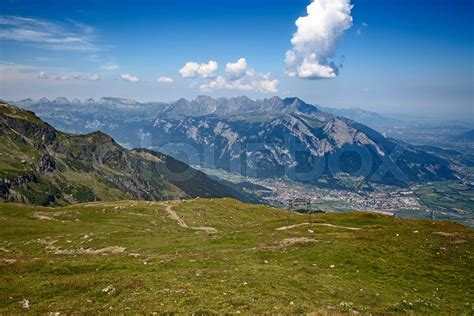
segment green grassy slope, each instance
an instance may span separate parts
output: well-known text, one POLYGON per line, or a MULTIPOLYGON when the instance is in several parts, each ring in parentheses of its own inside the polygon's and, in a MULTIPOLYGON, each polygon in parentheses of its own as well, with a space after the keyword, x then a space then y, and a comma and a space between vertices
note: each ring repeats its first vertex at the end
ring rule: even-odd
POLYGON ((83 204, 54 209, 16 204, 0 204, 0 315, 24 311, 44 313, 55 312, 110 313, 119 312, 244 313, 335 313, 351 311, 366 313, 387 313, 404 312, 420 314, 472 314, 474 306, 473 231, 456 223, 406 220, 367 213, 302 215, 281 211, 270 207, 244 204, 230 199, 214 200, 199 199, 187 201, 166 203, 129 201, 83 204), (23 299, 31 302, 28 309, 21 308, 23 299), (289 225, 294 227, 287 229, 277 229, 289 225))

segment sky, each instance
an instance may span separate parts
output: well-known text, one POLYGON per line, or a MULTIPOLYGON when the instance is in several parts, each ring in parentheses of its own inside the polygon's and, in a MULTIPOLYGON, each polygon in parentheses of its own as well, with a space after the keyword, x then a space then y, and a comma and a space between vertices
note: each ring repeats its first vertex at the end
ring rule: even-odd
POLYGON ((53 0, 1 0, 0 5, 0 98, 8 100, 63 96, 82 99, 108 96, 128 98, 140 101, 167 101, 204 95, 216 97, 245 95, 254 98, 297 96, 310 103, 331 107, 356 107, 382 113, 401 113, 449 119, 474 119, 474 2, 470 0, 214 0, 187 1, 165 0, 147 1, 53 0))

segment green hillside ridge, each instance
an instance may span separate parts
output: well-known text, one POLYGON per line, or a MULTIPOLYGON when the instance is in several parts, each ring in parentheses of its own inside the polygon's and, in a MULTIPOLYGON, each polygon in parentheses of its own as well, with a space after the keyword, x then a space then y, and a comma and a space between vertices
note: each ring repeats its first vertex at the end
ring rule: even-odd
POLYGON ((251 197, 212 179, 181 162, 165 155, 149 151, 139 150, 130 151, 121 147, 109 136, 100 132, 95 132, 85 135, 74 135, 60 132, 41 120, 32 112, 26 111, 5 103, 0 103, 0 145, 2 149, 0 153, 0 201, 19 202, 40 205, 59 206, 82 202, 130 199, 155 200, 197 197, 231 197, 246 201, 254 201, 251 197), (179 173, 185 171, 192 176, 185 179, 179 178, 179 173))
POLYGON ((474 235, 472 230, 456 223, 421 220, 407 220, 370 213, 320 214, 302 215, 265 206, 244 204, 232 199, 197 199, 185 201, 159 202, 132 201, 100 202, 53 208, 16 204, 0 204, 0 314, 14 314, 26 311, 33 313, 159 313, 210 314, 214 313, 269 314, 337 314, 347 312, 386 314, 402 313, 421 314, 470 315, 474 309, 473 267, 474 235))

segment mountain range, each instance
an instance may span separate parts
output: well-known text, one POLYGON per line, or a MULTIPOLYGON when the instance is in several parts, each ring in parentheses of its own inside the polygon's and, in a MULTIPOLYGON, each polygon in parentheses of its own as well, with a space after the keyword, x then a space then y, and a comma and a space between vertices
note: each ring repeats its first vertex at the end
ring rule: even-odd
MULTIPOLYGON (((128 150, 120 146, 109 136, 101 132, 94 132, 83 135, 76 135, 60 132, 40 119, 33 113, 5 103, 0 103, 0 142, 2 149, 0 156, 0 201, 10 201, 44 205, 63 205, 80 202, 117 200, 124 199, 158 200, 197 197, 231 197, 250 202, 254 201, 251 197, 229 186, 225 183, 214 180, 202 173, 167 155, 144 149, 128 150)), ((54 105, 68 106, 73 104, 63 102, 59 99, 54 105)))
POLYGON ((62 130, 78 133, 100 130, 111 135, 125 146, 158 149, 190 164, 198 164, 234 171, 247 176, 268 178, 287 177, 308 183, 337 185, 337 175, 344 174, 363 178, 368 182, 402 185, 413 182, 453 179, 457 176, 447 160, 397 140, 386 138, 376 131, 365 125, 348 118, 331 113, 318 106, 309 104, 297 98, 283 98, 276 97, 260 100, 252 100, 247 97, 223 98, 216 99, 206 96, 200 96, 193 100, 182 99, 169 103, 158 102, 142 103, 132 100, 106 97, 95 101, 90 99, 83 102, 58 98, 52 101, 43 98, 37 101, 28 99, 17 102, 19 106, 35 111, 42 118, 62 130))

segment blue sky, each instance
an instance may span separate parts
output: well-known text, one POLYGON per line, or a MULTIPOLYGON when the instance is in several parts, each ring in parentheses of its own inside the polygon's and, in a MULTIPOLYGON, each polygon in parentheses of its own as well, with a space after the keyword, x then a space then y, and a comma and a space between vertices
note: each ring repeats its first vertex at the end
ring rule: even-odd
MULTIPOLYGON (((330 9, 343 14, 341 18, 321 20, 323 15, 314 4, 315 12, 304 21, 329 36, 323 40, 315 34, 308 37, 303 26, 299 28, 294 24, 298 18, 308 16, 307 7, 312 0, 270 1, 266 0, 186 1, 102 1, 98 0, 66 1, 5 0, 0 3, 0 98, 11 99, 66 96, 79 98, 109 96, 125 97, 144 101, 157 100, 165 101, 205 94, 216 96, 246 95, 256 98, 275 96, 299 96, 308 102, 335 107, 357 107, 380 112, 401 112, 448 118, 473 118, 474 96, 473 24, 474 6, 471 0, 351 0, 337 0, 342 6, 330 9), (289 50, 296 53, 294 64, 284 59, 289 50), (302 41, 291 42, 296 31, 301 35, 302 41)), ((323 3, 328 0, 314 0, 323 3)))

